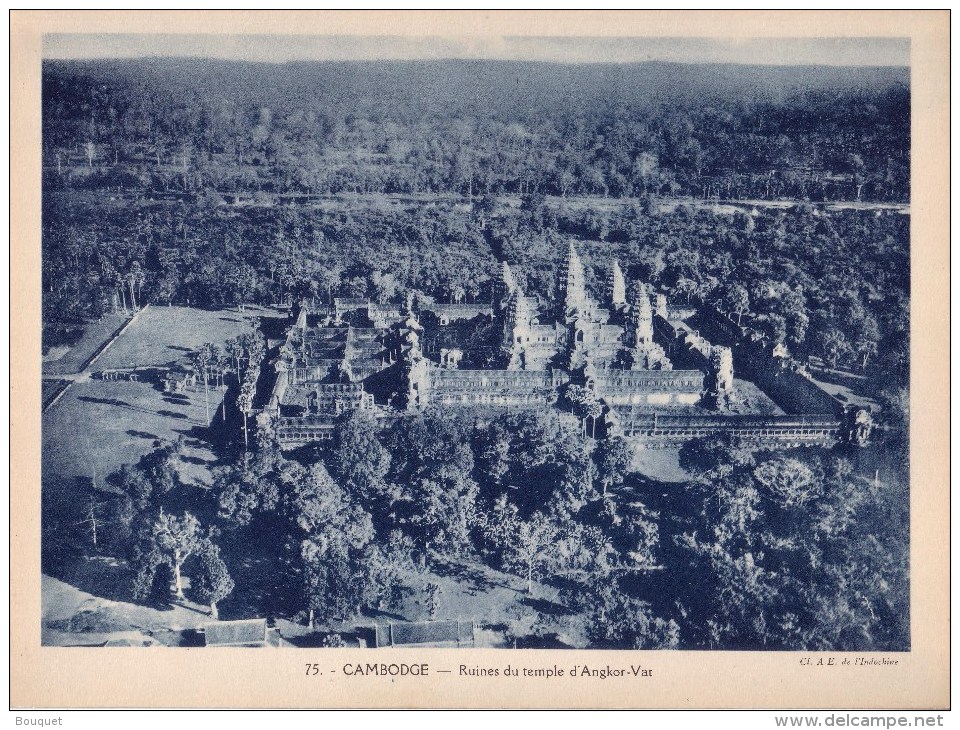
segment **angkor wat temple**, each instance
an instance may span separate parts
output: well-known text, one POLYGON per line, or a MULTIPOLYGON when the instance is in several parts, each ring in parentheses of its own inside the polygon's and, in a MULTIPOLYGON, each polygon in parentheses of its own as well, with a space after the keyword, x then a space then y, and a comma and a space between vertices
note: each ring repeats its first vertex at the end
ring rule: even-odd
POLYGON ((738 396, 734 372, 735 351, 748 361, 777 359, 740 341, 748 339, 727 327, 722 315, 712 310, 698 320, 729 343, 713 344, 687 323, 697 311, 687 307, 671 307, 663 294, 656 294, 640 281, 627 282, 616 260, 611 263, 603 301, 597 301, 587 289, 583 264, 572 242, 557 277, 556 300, 546 303, 525 293, 508 265, 504 262, 492 304, 439 304, 415 301, 411 296, 402 308, 357 298, 336 298, 332 305, 318 306, 305 300, 274 361, 277 382, 259 418, 262 426, 275 429, 280 444, 288 448, 331 438, 339 416, 360 408, 382 419, 420 412, 431 405, 453 408, 565 407, 572 388, 595 403, 590 432, 597 436, 622 435, 653 444, 674 443, 721 429, 783 444, 828 443, 850 436, 851 414, 806 379, 780 364, 768 378, 773 390, 790 381, 783 399, 772 396, 773 410, 756 412, 736 407, 738 396), (814 390, 783 409, 773 404, 790 401, 796 390, 814 390))

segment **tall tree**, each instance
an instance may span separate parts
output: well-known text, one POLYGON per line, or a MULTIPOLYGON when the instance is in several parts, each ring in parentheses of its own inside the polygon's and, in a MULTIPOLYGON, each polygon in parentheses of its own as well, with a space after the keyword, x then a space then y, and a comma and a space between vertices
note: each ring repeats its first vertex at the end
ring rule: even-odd
POLYGON ((850 355, 852 349, 846 336, 841 330, 835 327, 831 327, 822 332, 819 338, 820 352, 831 368, 837 368, 841 361, 850 355))
POLYGON ((746 288, 739 284, 733 284, 726 287, 721 299, 721 304, 727 311, 737 315, 739 325, 741 322, 742 315, 748 311, 750 306, 750 300, 748 292, 746 288))
POLYGON ((817 474, 808 466, 800 460, 780 456, 763 462, 753 472, 755 480, 779 503, 786 507, 801 506, 821 495, 823 487, 822 476, 817 474))
POLYGON ((219 518, 240 526, 248 525, 257 515, 268 515, 276 511, 281 499, 281 487, 297 480, 303 467, 296 463, 285 459, 274 449, 262 449, 251 454, 247 453, 235 464, 217 468, 214 472, 213 491, 217 496, 219 518))
POLYGON ((619 437, 613 437, 601 441, 596 451, 597 475, 602 486, 602 496, 606 499, 609 488, 622 484, 629 470, 634 454, 634 450, 626 439, 619 437))
POLYGON ((593 392, 583 386, 575 385, 568 385, 564 392, 564 398, 570 406, 574 414, 580 419, 582 437, 587 438, 587 421, 591 418, 595 419, 602 413, 602 409, 593 392))
POLYGON ((242 382, 242 373, 240 363, 245 354, 245 347, 240 336, 238 336, 228 340, 225 344, 225 352, 234 362, 235 371, 238 387, 242 382))
POLYGON ((615 579, 614 581, 596 581, 587 585, 579 602, 586 616, 587 634, 593 644, 602 647, 613 647, 623 649, 676 649, 680 643, 680 627, 674 620, 661 618, 653 614, 651 605, 630 595, 615 579))
POLYGON ((357 410, 345 416, 340 422, 330 460, 331 469, 354 499, 366 504, 374 504, 392 501, 396 496, 386 477, 390 469, 391 455, 378 439, 378 426, 375 419, 363 411, 357 410))
POLYGON ((374 542, 367 547, 365 562, 368 567, 369 579, 368 603, 379 610, 387 606, 399 610, 404 592, 411 591, 409 587, 422 573, 414 558, 415 544, 411 538, 398 530, 392 530, 384 543, 374 542))
POLYGON ((182 575, 183 564, 203 545, 200 522, 187 511, 180 517, 164 512, 162 508, 152 527, 156 547, 169 563, 173 572, 175 591, 178 598, 184 598, 182 575))
POLYGON ((528 520, 519 522, 515 533, 509 537, 504 557, 506 565, 525 579, 527 586, 527 593, 532 594, 533 580, 541 575, 542 570, 552 562, 557 535, 557 529, 550 519, 541 513, 537 513, 528 520))
POLYGON ((201 346, 199 350, 192 356, 191 362, 197 378, 202 380, 204 388, 204 394, 206 418, 205 423, 210 425, 210 417, 208 387, 209 383, 209 369, 211 364, 212 352, 212 346, 208 343, 201 346))
POLYGON ((192 586, 199 600, 209 605, 211 618, 219 621, 218 603, 227 597, 234 590, 235 585, 221 556, 219 546, 208 540, 204 540, 197 553, 198 563, 192 586))
POLYGON ((862 359, 861 364, 862 368, 866 371, 868 360, 877 353, 881 335, 880 328, 876 318, 868 315, 861 320, 857 329, 857 333, 854 345, 856 351, 862 359))
POLYGON ((287 510, 292 524, 296 526, 294 548, 296 552, 294 570, 299 577, 311 622, 318 611, 321 619, 341 618, 358 611, 370 589, 367 565, 364 560, 365 550, 375 536, 370 515, 350 499, 349 495, 330 475, 322 464, 316 464, 292 485, 292 490, 287 499, 287 510))
POLYGON ((255 384, 248 380, 245 380, 242 385, 236 401, 239 410, 243 418, 244 446, 245 451, 249 451, 248 426, 248 417, 252 413, 255 390, 255 384))

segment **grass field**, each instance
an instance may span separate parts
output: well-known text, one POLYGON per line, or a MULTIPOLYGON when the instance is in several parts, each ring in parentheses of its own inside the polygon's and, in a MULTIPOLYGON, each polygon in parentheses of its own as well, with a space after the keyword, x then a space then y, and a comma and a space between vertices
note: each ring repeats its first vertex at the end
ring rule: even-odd
MULTIPOLYGON (((121 380, 109 381, 80 378, 71 386, 60 400, 42 416, 42 476, 46 489, 62 489, 77 477, 102 479, 122 465, 135 463, 159 441, 185 437, 185 448, 181 458, 181 476, 188 483, 201 484, 209 482, 209 470, 217 462, 204 437, 205 410, 203 389, 174 396, 163 393, 159 384, 121 380)), ((201 310, 179 307, 150 307, 144 311, 96 361, 92 370, 166 365, 177 360, 207 341, 222 346, 225 340, 248 331, 257 317, 277 315, 271 310, 249 307, 245 313, 201 310)), ((221 392, 211 389, 209 395, 211 417, 221 401, 221 392)))
POLYGON ((95 363, 94 370, 171 365, 209 341, 222 348, 225 341, 250 330, 252 322, 263 316, 277 316, 276 311, 258 307, 247 307, 243 313, 231 310, 206 310, 184 307, 152 306, 142 312, 130 326, 95 363))
POLYGON ((44 378, 41 382, 41 396, 42 406, 45 407, 66 387, 70 384, 70 380, 60 379, 52 379, 44 378))
MULTIPOLYGON (((42 444, 42 475, 44 482, 72 480, 76 477, 103 478, 124 464, 136 463, 142 455, 150 451, 158 440, 175 440, 183 435, 187 440, 182 458, 183 477, 189 481, 204 481, 205 468, 193 468, 212 464, 215 457, 198 435, 202 435, 205 412, 203 391, 188 393, 183 397, 166 396, 154 384, 143 382, 86 380, 74 383, 60 400, 43 415, 42 444)), ((219 404, 221 393, 210 391, 211 412, 219 404)))

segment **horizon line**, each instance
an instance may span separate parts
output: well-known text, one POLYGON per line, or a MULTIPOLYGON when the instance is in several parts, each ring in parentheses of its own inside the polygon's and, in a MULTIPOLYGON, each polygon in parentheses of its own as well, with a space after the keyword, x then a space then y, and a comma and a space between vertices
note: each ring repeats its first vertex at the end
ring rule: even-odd
POLYGON ((309 35, 226 34, 216 35, 180 34, 48 34, 43 36, 41 60, 106 60, 180 58, 278 64, 302 62, 469 60, 533 62, 571 65, 627 65, 656 62, 695 65, 806 66, 865 68, 910 68, 910 38, 690 38, 518 36, 500 37, 317 36, 309 35))
POLYGON ((652 64, 694 66, 728 66, 782 68, 824 68, 863 69, 898 69, 909 70, 910 65, 882 64, 861 65, 818 63, 789 63, 732 61, 685 61, 657 59, 634 61, 575 61, 535 60, 504 58, 460 57, 454 56, 430 58, 388 58, 328 59, 249 60, 193 55, 171 55, 151 54, 139 56, 115 56, 61 57, 41 58, 42 62, 150 61, 154 60, 215 62, 235 64, 266 65, 279 66, 299 64, 401 63, 450 62, 514 63, 562 66, 634 66, 652 64))

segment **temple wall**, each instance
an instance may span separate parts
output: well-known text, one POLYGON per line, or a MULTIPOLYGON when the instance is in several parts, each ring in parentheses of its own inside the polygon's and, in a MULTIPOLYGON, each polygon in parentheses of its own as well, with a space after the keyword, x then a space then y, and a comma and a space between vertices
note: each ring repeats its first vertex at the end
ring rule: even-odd
POLYGON ((711 347, 711 343, 706 338, 694 333, 684 322, 668 320, 656 314, 653 318, 653 324, 655 339, 665 350, 671 360, 677 360, 688 367, 708 369, 711 347))
POLYGON ((609 405, 665 405, 678 404, 691 405, 699 402, 704 386, 704 374, 696 370, 685 371, 677 370, 660 371, 643 370, 639 371, 606 371, 595 374, 591 378, 595 392, 609 405))
POLYGON ((304 417, 279 417, 276 422, 276 435, 281 448, 293 448, 305 445, 315 441, 324 441, 333 440, 335 425, 333 418, 322 416, 306 416, 304 417))
POLYGON ((274 414, 279 413, 279 407, 282 402, 289 384, 289 376, 287 371, 279 371, 274 385, 270 398, 265 409, 274 414))
MULTIPOLYGON (((556 403, 561 387, 571 379, 565 370, 548 370, 559 348, 576 346, 584 367, 584 352, 591 357, 587 384, 608 408, 608 433, 623 435, 645 449, 671 446, 722 431, 756 443, 773 446, 830 445, 842 437, 841 404, 802 372, 786 367, 755 334, 710 307, 702 307, 695 332, 683 321, 696 313, 692 307, 668 306, 662 296, 652 320, 654 341, 663 347, 679 370, 607 370, 621 350, 624 327, 607 323, 609 313, 584 292, 579 260, 571 249, 571 270, 562 273, 560 293, 584 327, 569 331, 563 324, 536 324, 537 299, 518 295, 513 299, 520 321, 507 320, 507 349, 514 348, 512 370, 439 368, 419 357, 408 374, 410 398, 377 415, 401 418, 428 404, 500 407, 547 406, 556 403), (690 415, 686 407, 700 404, 706 390, 720 388, 715 375, 724 354, 713 345, 731 346, 736 366, 789 415, 690 415), (680 415, 658 415, 663 411, 680 415)), ((310 408, 329 411, 364 406, 366 397, 358 382, 373 377, 392 361, 384 352, 382 329, 367 326, 312 329, 304 307, 287 337, 287 356, 296 366, 278 373, 266 410, 277 418, 277 435, 284 449, 333 438, 336 422, 332 414, 280 415, 282 399, 310 395, 310 408), (340 371, 342 362, 353 383, 317 387, 317 383, 340 371)), ((438 304, 423 308, 442 325, 427 328, 421 347, 428 354, 459 347, 463 326, 451 323, 494 314, 492 306, 476 304, 438 304)), ((399 314, 393 305, 380 306, 359 298, 336 298, 333 309, 338 315, 365 308, 378 326, 399 314)), ((481 359, 466 357, 466 367, 480 367, 481 359)), ((381 402, 390 404, 389 394, 380 393, 381 402)))
POLYGON ((555 345, 562 337, 563 331, 554 325, 532 325, 527 328, 531 342, 540 343, 545 343, 551 345, 555 345))
POLYGON ((691 439, 723 432, 763 445, 788 446, 812 445, 827 446, 836 443, 841 434, 840 418, 824 415, 795 416, 791 415, 773 415, 657 416, 650 414, 618 414, 619 425, 610 431, 617 435, 622 435, 641 444, 655 448, 681 444, 691 439))
POLYGON ((667 315, 666 319, 671 320, 684 320, 694 316, 697 311, 696 307, 688 305, 681 305, 669 304, 667 307, 667 315))
POLYGON ((487 405, 510 406, 525 406, 548 405, 552 402, 550 394, 536 391, 518 391, 472 390, 468 391, 443 391, 439 393, 431 392, 430 402, 446 405, 487 405))
POLYGON ((352 375, 352 382, 358 382, 363 381, 384 369, 379 363, 365 362, 354 362, 350 364, 350 371, 352 375))
POLYGON ((515 370, 453 370, 431 369, 429 373, 429 398, 432 403, 451 404, 518 405, 534 405, 550 403, 556 389, 566 380, 566 376, 558 372, 515 370))
POLYGON ((561 381, 559 373, 555 374, 548 371, 469 370, 441 370, 437 369, 431 371, 430 375, 432 387, 436 389, 456 389, 479 388, 510 389, 522 389, 536 387, 553 388, 561 381))

